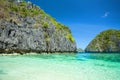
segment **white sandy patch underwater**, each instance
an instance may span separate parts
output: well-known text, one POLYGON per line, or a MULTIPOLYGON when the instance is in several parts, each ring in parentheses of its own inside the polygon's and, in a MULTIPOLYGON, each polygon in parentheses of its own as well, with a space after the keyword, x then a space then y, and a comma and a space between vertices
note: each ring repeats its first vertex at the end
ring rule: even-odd
POLYGON ((100 56, 100 54, 88 54, 84 53, 85 54, 45 54, 35 55, 11 56, 0 56, 0 80, 120 80, 120 54, 101 54, 103 56, 100 56), (104 59, 103 57, 104 55, 104 59))

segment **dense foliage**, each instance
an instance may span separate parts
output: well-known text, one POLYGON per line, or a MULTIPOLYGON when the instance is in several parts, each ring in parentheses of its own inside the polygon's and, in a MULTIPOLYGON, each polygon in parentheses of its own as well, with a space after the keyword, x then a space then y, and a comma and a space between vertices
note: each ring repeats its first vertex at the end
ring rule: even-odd
POLYGON ((111 30, 107 30, 102 32, 95 37, 87 47, 86 50, 88 52, 119 52, 120 50, 120 30, 116 30, 110 29, 111 30))

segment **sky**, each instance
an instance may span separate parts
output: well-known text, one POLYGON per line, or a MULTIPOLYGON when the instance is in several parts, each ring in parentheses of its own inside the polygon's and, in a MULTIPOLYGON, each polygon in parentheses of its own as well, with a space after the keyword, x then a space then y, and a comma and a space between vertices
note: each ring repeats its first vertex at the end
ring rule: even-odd
POLYGON ((120 0, 28 0, 30 1, 37 5, 47 13, 56 19, 57 21, 62 23, 63 24, 67 25, 70 29, 74 38, 75 38, 77 46, 77 48, 80 48, 85 49, 85 48, 94 37, 102 31, 109 29, 116 29, 120 30, 120 0))

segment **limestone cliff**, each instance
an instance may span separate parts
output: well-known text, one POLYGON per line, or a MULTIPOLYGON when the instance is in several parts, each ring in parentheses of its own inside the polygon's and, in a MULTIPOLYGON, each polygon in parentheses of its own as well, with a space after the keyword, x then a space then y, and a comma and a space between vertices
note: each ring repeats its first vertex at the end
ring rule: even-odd
POLYGON ((76 44, 74 39, 72 36, 71 32, 68 27, 58 22, 50 16, 43 11, 42 9, 35 5, 30 2, 23 2, 15 3, 11 0, 1 0, 0 5, 0 52, 16 52, 20 53, 29 52, 76 52, 76 44))
POLYGON ((85 51, 88 52, 120 52, 120 30, 115 30, 109 29, 111 30, 107 30, 102 32, 95 37, 86 48, 85 51))

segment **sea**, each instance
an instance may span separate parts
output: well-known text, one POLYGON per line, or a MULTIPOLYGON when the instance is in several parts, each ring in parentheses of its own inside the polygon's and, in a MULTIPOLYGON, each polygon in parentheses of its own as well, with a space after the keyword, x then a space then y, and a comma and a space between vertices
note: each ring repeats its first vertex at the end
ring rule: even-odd
POLYGON ((0 80, 120 80, 120 53, 54 53, 50 54, 46 54, 28 55, 10 56, 0 56, 0 80))

